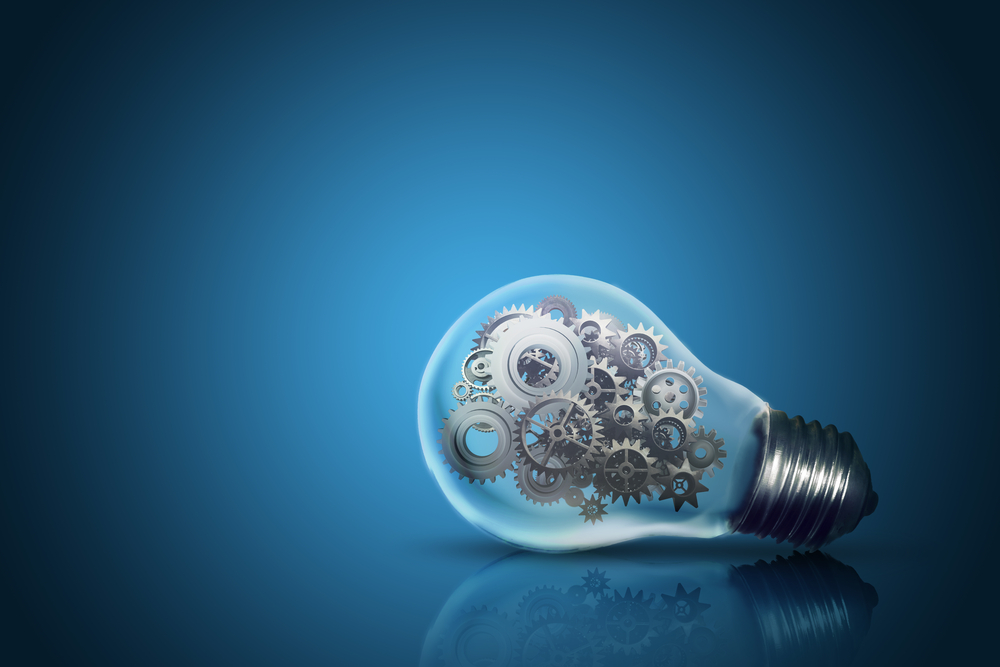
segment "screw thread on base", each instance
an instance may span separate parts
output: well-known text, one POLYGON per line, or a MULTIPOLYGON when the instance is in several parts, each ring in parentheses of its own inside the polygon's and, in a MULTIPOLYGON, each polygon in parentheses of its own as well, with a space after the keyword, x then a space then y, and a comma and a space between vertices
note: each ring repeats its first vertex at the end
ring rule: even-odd
POLYGON ((816 421, 806 423, 802 417, 789 418, 786 413, 768 408, 757 419, 753 427, 764 444, 757 463, 758 475, 747 496, 742 511, 733 518, 733 532, 754 534, 761 538, 768 536, 810 549, 816 549, 853 530, 864 516, 872 514, 879 498, 872 488, 870 473, 852 436, 848 432, 841 433, 832 425, 823 427, 816 421))

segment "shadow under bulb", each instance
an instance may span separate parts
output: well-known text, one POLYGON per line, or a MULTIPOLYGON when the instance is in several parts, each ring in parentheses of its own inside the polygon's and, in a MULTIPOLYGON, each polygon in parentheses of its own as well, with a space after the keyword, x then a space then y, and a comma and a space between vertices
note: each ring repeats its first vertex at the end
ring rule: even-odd
POLYGON ((735 532, 768 536, 813 550, 853 530, 878 504, 867 467, 851 435, 774 410, 749 390, 707 369, 649 308, 619 288, 591 279, 557 274, 520 280, 491 293, 463 314, 437 346, 425 370, 418 398, 419 433, 427 466, 451 503, 468 521, 505 542, 532 550, 569 551, 592 548, 648 536, 712 537, 735 532))

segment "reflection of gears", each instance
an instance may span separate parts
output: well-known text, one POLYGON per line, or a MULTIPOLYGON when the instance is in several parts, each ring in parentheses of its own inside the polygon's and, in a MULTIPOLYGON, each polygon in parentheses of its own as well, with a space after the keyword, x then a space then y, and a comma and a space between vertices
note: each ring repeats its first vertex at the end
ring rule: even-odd
POLYGON ((570 472, 565 463, 558 456, 552 456, 548 462, 549 468, 538 470, 530 462, 522 461, 518 463, 518 471, 515 477, 517 487, 524 496, 535 504, 546 505, 559 502, 566 493, 571 484, 570 472), (557 472, 561 467, 563 472, 557 472))
POLYGON ((521 355, 517 363, 518 375, 522 381, 534 387, 542 388, 550 386, 557 379, 559 372, 559 363, 553 354, 543 349, 535 349, 521 355))
POLYGON ((682 628, 676 628, 653 639, 651 648, 648 652, 649 656, 649 664, 659 667, 688 667, 688 650, 685 633, 682 628))
POLYGON ((614 653, 621 651, 625 654, 643 652, 643 648, 649 647, 651 638, 656 636, 659 626, 663 624, 652 609, 653 595, 646 599, 641 590, 634 596, 628 587, 624 596, 616 590, 613 598, 603 597, 597 609, 597 628, 599 633, 604 636, 605 643, 613 648, 614 653))
POLYGON ((545 667, 560 666, 597 667, 601 665, 600 645, 594 642, 588 627, 589 619, 574 612, 560 613, 553 610, 527 627, 521 637, 520 663, 525 667, 545 667))
POLYGON ((723 438, 716 439, 717 432, 713 429, 706 434, 702 424, 697 432, 693 433, 686 447, 687 451, 687 460, 693 470, 701 470, 706 472, 710 477, 714 477, 716 468, 724 468, 721 459, 726 457, 727 453, 722 448, 725 443, 723 438))
POLYGON ((587 570, 587 576, 583 577, 585 583, 584 584, 588 591, 598 598, 602 595, 604 589, 610 588, 607 582, 611 580, 605 576, 606 571, 602 573, 596 567, 593 572, 587 570))
POLYGON ((491 351, 487 349, 473 351, 467 356, 463 363, 462 371, 465 381, 471 385, 483 387, 489 386, 492 377, 489 371, 489 366, 488 359, 491 351))
POLYGON ((686 459, 682 465, 678 467, 668 463, 666 473, 658 478, 659 483, 664 487, 659 500, 673 499, 675 511, 680 511, 681 506, 686 502, 698 508, 697 493, 708 491, 708 488, 701 484, 702 471, 693 471, 689 463, 686 459))
POLYGON ((655 457, 651 456, 648 449, 640 447, 638 441, 631 442, 627 439, 621 442, 614 442, 603 457, 599 458, 599 465, 594 481, 595 489, 604 497, 611 494, 613 503, 620 497, 625 505, 633 498, 639 504, 642 495, 651 495, 647 487, 655 483, 654 475, 658 472, 655 457))
POLYGON ((658 368, 660 362, 666 359, 663 353, 667 346, 660 344, 661 334, 654 334, 653 328, 645 329, 641 323, 637 329, 629 324, 627 330, 620 333, 620 338, 617 345, 612 354, 612 362, 617 368, 617 373, 623 377, 630 378, 636 378, 644 374, 646 370, 658 368))
POLYGON ((606 508, 608 504, 601 503, 597 495, 592 495, 590 499, 584 501, 579 516, 583 516, 585 520, 584 523, 589 520, 594 526, 598 520, 603 521, 603 516, 607 515, 606 508))
POLYGON ((588 378, 589 370, 585 348, 579 338, 572 330, 553 321, 548 315, 512 321, 507 329, 499 334, 496 340, 490 341, 489 346, 494 352, 489 358, 489 369, 492 376, 491 384, 496 387, 497 393, 507 401, 521 407, 547 393, 567 391, 574 396, 583 390, 588 378), (536 386, 522 378, 519 366, 520 359, 526 354, 540 349, 558 362, 558 374, 551 384, 536 386))
POLYGON ((700 418, 704 416, 700 408, 707 406, 707 400, 703 398, 708 390, 700 386, 704 380, 701 376, 695 377, 694 367, 684 371, 684 362, 680 361, 675 369, 672 365, 672 361, 668 359, 664 368, 657 370, 650 368, 645 371, 645 375, 637 380, 634 397, 641 401, 650 415, 658 415, 661 409, 683 408, 685 419, 700 418))
POLYGON ((635 432, 643 430, 647 416, 641 404, 616 396, 614 400, 607 403, 604 411, 601 415, 604 428, 604 437, 612 439, 631 439, 635 437, 635 432))
POLYGON ((568 464, 576 470, 592 460, 597 450, 600 431, 596 415, 591 406, 566 394, 550 394, 530 403, 517 419, 515 429, 518 453, 521 459, 530 462, 537 471, 554 469, 549 463, 553 456, 561 460, 560 469, 568 464))
POLYGON ((475 480, 485 483, 486 478, 494 482, 497 476, 504 477, 507 470, 512 470, 516 454, 514 443, 514 427, 515 421, 510 409, 500 400, 479 398, 468 402, 449 412, 449 417, 445 418, 439 442, 442 446, 440 453, 444 455, 446 464, 462 478, 468 477, 471 484, 475 480), (497 445, 493 452, 483 456, 473 453, 466 441, 467 432, 478 425, 497 432, 497 445))
POLYGON ((683 411, 679 410, 668 412, 661 412, 660 416, 646 423, 646 438, 651 450, 658 458, 661 464, 669 462, 680 467, 687 450, 685 446, 694 423, 689 420, 684 420, 683 411))
POLYGON ((518 622, 523 626, 527 626, 534 622, 547 617, 550 612, 565 614, 571 609, 572 605, 563 592, 551 586, 541 586, 527 593, 519 603, 518 616, 518 622))
POLYGON ((612 323, 613 317, 598 310, 590 314, 584 309, 582 316, 573 320, 574 331, 581 337, 583 344, 587 347, 592 358, 600 360, 611 355, 619 333, 612 323))
POLYGON ((661 613, 666 619, 677 623, 681 625, 686 635, 690 632, 691 624, 699 620, 703 612, 712 606, 699 601, 701 589, 697 588, 688 593, 682 585, 678 583, 674 597, 664 594, 660 594, 666 606, 661 613))
POLYGON ((504 307, 502 312, 495 311, 494 317, 488 318, 487 322, 480 325, 482 329, 476 331, 476 336, 473 340, 474 344, 471 350, 485 349, 490 341, 495 340, 499 333, 506 330, 511 323, 523 318, 528 319, 536 315, 535 309, 531 307, 525 309, 523 305, 519 308, 512 305, 510 309, 504 307))
POLYGON ((583 390, 583 394, 595 407, 598 412, 603 411, 609 401, 613 401, 620 396, 624 397, 629 392, 620 386, 623 379, 616 376, 612 367, 608 366, 607 359, 601 359, 600 361, 592 364, 590 376, 583 390))
POLYGON ((506 616, 484 606, 479 609, 473 609, 462 616, 458 622, 450 624, 447 632, 442 639, 441 650, 442 663, 449 667, 471 667, 477 665, 505 665, 513 663, 516 652, 516 630, 506 616))
POLYGON ((542 315, 546 315, 555 310, 562 312, 562 323, 570 327, 572 319, 577 317, 577 311, 575 306, 570 300, 562 296, 554 295, 543 298, 536 308, 542 315))

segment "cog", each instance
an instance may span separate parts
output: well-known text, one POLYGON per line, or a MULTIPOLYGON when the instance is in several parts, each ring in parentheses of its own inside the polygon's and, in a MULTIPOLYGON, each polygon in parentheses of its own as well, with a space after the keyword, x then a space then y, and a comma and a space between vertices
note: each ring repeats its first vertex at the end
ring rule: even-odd
POLYGON ((572 324, 575 333, 580 336, 584 344, 589 350, 590 356, 597 361, 610 357, 617 344, 619 329, 614 329, 613 317, 598 310, 591 313, 583 309, 582 317, 573 319, 572 324))
POLYGON ((537 315, 534 307, 525 308, 523 304, 519 308, 513 305, 509 309, 505 306, 502 312, 496 311, 493 317, 488 318, 487 322, 481 324, 481 330, 476 330, 476 336, 473 340, 474 345, 470 350, 474 351, 487 348, 489 342, 496 339, 497 334, 505 330, 510 323, 522 319, 529 319, 537 315))
POLYGON ((612 439, 631 439, 636 437, 636 432, 643 431, 647 416, 642 405, 617 395, 614 400, 606 403, 604 411, 600 415, 605 437, 612 439))
POLYGON ((443 419, 444 425, 440 430, 442 449, 438 452, 444 455, 446 464, 463 479, 467 477, 470 484, 477 479, 483 485, 486 480, 495 481, 497 476, 505 477, 506 471, 512 470, 516 455, 514 436, 515 421, 511 409, 500 400, 490 397, 490 401, 483 398, 471 400, 449 412, 449 416, 443 419), (488 455, 481 456, 471 451, 466 442, 466 437, 470 429, 478 425, 484 425, 497 432, 498 441, 496 449, 488 455))
POLYGON ((507 401, 522 408, 534 400, 548 393, 565 391, 575 395, 582 391, 589 377, 589 367, 585 349, 580 339, 573 332, 545 315, 511 321, 505 331, 500 332, 496 339, 489 342, 489 347, 494 352, 489 358, 489 369, 498 394, 507 401), (558 374, 552 381, 541 386, 532 385, 521 376, 518 364, 523 355, 536 350, 542 350, 550 354, 558 363, 558 374))
POLYGON ((459 381, 453 386, 452 393, 453 397, 460 402, 464 402, 470 399, 476 393, 474 388, 464 381, 459 381))
POLYGON ((607 583, 610 579, 605 576, 606 572, 600 572, 596 567, 593 572, 587 570, 587 576, 583 577, 585 586, 589 592, 593 594, 595 598, 600 597, 605 589, 610 588, 607 583))
POLYGON ((558 456, 554 456, 549 459, 550 469, 536 470, 531 463, 525 461, 519 462, 517 472, 515 476, 516 485, 522 495, 535 504, 549 505, 558 502, 564 497, 571 485, 571 477, 565 463, 558 456), (563 466, 562 472, 557 472, 559 464, 563 466))
POLYGON ((593 459, 598 450, 601 430, 596 413, 591 406, 565 393, 551 393, 531 402, 516 420, 515 429, 516 443, 519 459, 530 463, 536 471, 553 470, 549 462, 553 456, 558 456, 563 465, 570 465, 576 471, 593 459))
POLYGON ((604 410, 608 402, 620 396, 624 398, 629 392, 620 385, 623 379, 615 375, 614 367, 609 367, 607 359, 601 359, 600 361, 592 362, 590 367, 591 373, 582 393, 594 406, 599 413, 604 410))
POLYGON ((638 441, 631 442, 627 439, 620 442, 614 442, 599 459, 598 470, 594 480, 594 486, 602 498, 611 495, 613 503, 621 497, 626 507, 630 499, 640 503, 643 495, 652 497, 648 487, 656 482, 655 475, 659 472, 656 466, 656 458, 651 456, 648 449, 640 446, 638 441))
POLYGON ((577 310, 574 304, 570 300, 562 296, 554 295, 543 298, 535 308, 542 315, 546 315, 555 310, 560 311, 564 317, 560 318, 565 326, 571 326, 572 320, 577 317, 577 310))
POLYGON ((698 431, 692 434, 686 446, 687 454, 687 461, 693 470, 706 472, 710 477, 714 477, 716 467, 721 470, 724 466, 722 460, 728 454, 721 448, 726 444, 723 438, 716 439, 716 430, 712 429, 706 435, 704 426, 700 425, 698 431), (698 451, 705 451, 704 455, 699 456, 698 451))
POLYGON ((574 486, 570 486, 567 490, 563 498, 567 504, 572 507, 580 507, 585 501, 586 497, 582 490, 578 487, 574 486))
POLYGON ((675 511, 679 512, 685 501, 697 509, 698 505, 697 494, 709 490, 700 482, 702 471, 694 471, 686 459, 682 465, 678 467, 668 463, 666 473, 658 478, 659 483, 664 487, 659 500, 673 499, 675 511))
POLYGON ((589 500, 585 500, 581 508, 580 516, 584 517, 585 521, 591 521, 592 525, 596 525, 597 520, 603 521, 603 516, 607 515, 606 508, 607 504, 602 503, 595 493, 589 500))
POLYGON ((638 378, 643 375, 647 369, 655 369, 659 367, 659 363, 666 359, 662 352, 668 347, 659 342, 663 334, 655 334, 652 327, 646 330, 640 322, 638 329, 629 324, 626 331, 619 332, 620 339, 612 354, 612 363, 616 366, 618 375, 630 379, 638 378))
POLYGON ((516 628, 496 608, 490 609, 484 606, 478 609, 474 608, 464 614, 459 622, 451 624, 442 638, 440 647, 442 664, 451 667, 468 667, 482 664, 499 665, 511 664, 516 654, 517 636, 516 628))
POLYGON ((522 667, 545 667, 558 666, 598 667, 602 665, 601 645, 595 642, 589 630, 589 618, 575 611, 561 613, 551 609, 544 618, 540 618, 526 628, 520 639, 520 660, 522 667))
POLYGON ((518 360, 517 368, 519 377, 528 384, 535 387, 549 387, 559 375, 559 363, 552 353, 540 348, 523 353, 518 360))
POLYGON ((652 608, 653 594, 647 599, 641 590, 633 595, 628 587, 624 596, 615 590, 613 598, 604 596, 596 609, 598 634, 603 637, 605 645, 612 647, 614 653, 622 652, 626 655, 633 653, 641 653, 650 646, 652 638, 656 636, 663 622, 652 608))
POLYGON ((546 618, 551 611, 560 614, 566 614, 573 606, 561 589, 550 586, 540 586, 524 595, 518 605, 518 618, 517 623, 523 626, 528 626, 537 621, 546 618))
POLYGON ((466 382, 471 385, 483 389, 489 387, 492 377, 489 371, 489 367, 488 358, 491 353, 489 349, 483 349, 474 351, 468 355, 463 362, 462 371, 463 377, 466 382))
POLYGON ((659 417, 651 419, 646 423, 646 441, 649 445, 651 450, 657 457, 661 464, 670 463, 680 466, 687 452, 686 445, 694 425, 692 421, 684 419, 682 410, 678 408, 670 411, 662 411, 659 417))
POLYGON ((685 637, 689 635, 692 625, 696 622, 704 622, 700 616, 712 606, 699 601, 701 589, 697 588, 688 593, 682 584, 678 584, 674 596, 661 595, 665 605, 661 615, 668 621, 678 623, 684 631, 685 637))
POLYGON ((641 401, 650 415, 658 415, 661 409, 681 407, 683 403, 684 417, 690 419, 703 417, 702 407, 707 407, 707 400, 703 398, 708 390, 700 386, 704 379, 700 376, 695 377, 695 367, 684 370, 684 361, 678 362, 678 366, 674 368, 671 360, 667 359, 663 368, 658 370, 651 368, 646 370, 644 376, 637 379, 634 398, 641 401))

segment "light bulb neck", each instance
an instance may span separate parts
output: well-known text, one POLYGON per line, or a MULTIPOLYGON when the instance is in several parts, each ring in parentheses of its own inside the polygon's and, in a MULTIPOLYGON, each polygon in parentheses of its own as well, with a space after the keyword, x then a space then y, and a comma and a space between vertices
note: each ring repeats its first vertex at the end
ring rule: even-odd
POLYGON ((816 549, 853 530, 863 517, 873 513, 879 498, 872 488, 870 472, 852 436, 830 425, 823 427, 816 421, 807 423, 800 415, 793 418, 768 406, 756 419, 753 428, 763 444, 757 462, 758 473, 739 512, 732 519, 732 531, 773 537, 779 542, 787 540, 795 546, 816 549))

